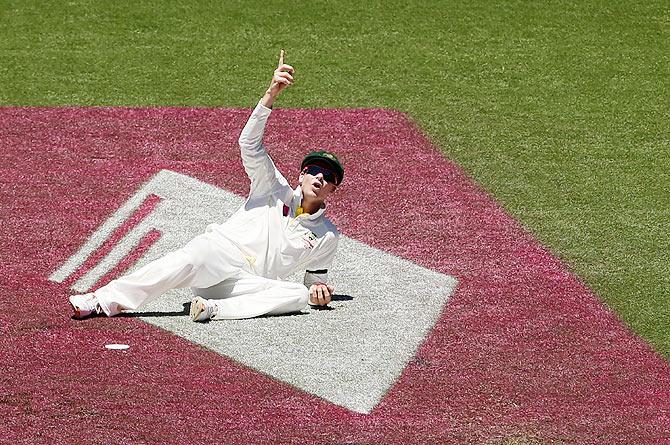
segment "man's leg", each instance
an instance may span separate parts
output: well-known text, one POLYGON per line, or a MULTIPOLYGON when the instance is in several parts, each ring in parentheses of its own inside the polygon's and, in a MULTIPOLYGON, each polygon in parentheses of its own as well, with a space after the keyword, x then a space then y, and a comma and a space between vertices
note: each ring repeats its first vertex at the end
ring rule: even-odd
POLYGON ((193 288, 195 295, 208 299, 217 306, 213 319, 237 319, 250 318, 265 315, 278 315, 297 312, 307 306, 309 298, 308 289, 302 284, 259 277, 246 272, 240 272, 237 278, 232 278, 207 289, 193 288))
POLYGON ((226 279, 237 275, 246 264, 239 250, 225 239, 209 234, 203 234, 193 239, 182 248, 152 262, 132 273, 115 280, 94 292, 104 313, 111 317, 126 309, 133 310, 171 289, 189 287, 209 287, 226 279))

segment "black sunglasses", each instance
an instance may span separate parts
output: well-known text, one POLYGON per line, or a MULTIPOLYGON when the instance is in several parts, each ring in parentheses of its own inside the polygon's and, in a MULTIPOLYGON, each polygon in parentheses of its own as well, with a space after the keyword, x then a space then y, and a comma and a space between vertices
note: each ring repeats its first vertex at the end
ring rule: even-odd
POLYGON ((303 172, 307 173, 313 176, 315 176, 321 173, 325 181, 332 184, 337 185, 337 177, 335 173, 327 168, 312 164, 305 167, 303 172))

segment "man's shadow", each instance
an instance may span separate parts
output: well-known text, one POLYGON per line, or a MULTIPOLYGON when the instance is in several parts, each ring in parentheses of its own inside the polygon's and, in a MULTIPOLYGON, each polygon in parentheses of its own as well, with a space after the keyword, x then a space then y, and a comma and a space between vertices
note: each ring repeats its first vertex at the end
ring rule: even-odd
MULTIPOLYGON (((190 314, 191 301, 182 303, 183 309, 180 311, 156 311, 134 312, 124 312, 116 316, 121 317, 127 317, 134 318, 145 317, 149 318, 154 317, 185 316, 190 314)), ((334 294, 331 301, 352 301, 354 297, 342 294, 334 294)), ((318 310, 335 310, 335 308, 328 306, 310 306, 311 309, 318 310)), ((309 315, 305 312, 294 312, 296 313, 284 314, 287 315, 309 315)), ((263 318, 264 316, 256 318, 263 318)))
MULTIPOLYGON (((350 301, 354 299, 353 297, 349 295, 339 294, 334 294, 330 300, 334 302, 339 301, 350 301)), ((314 310, 325 311, 335 310, 337 308, 334 308, 328 305, 324 306, 314 306, 310 305, 309 307, 314 310)))

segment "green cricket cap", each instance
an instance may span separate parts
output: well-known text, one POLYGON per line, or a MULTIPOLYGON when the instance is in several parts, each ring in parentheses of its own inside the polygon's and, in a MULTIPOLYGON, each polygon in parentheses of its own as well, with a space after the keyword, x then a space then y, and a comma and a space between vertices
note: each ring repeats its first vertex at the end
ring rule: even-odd
POLYGON ((337 185, 341 184, 344 174, 344 169, 336 155, 327 151, 315 151, 308 154, 303 160, 300 168, 303 169, 307 166, 313 164, 321 164, 330 168, 337 176, 337 185))

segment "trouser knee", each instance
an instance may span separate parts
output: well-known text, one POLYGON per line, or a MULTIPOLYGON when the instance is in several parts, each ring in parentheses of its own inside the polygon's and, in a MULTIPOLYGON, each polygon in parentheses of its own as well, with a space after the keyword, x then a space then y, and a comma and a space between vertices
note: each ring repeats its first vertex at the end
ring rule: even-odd
POLYGON ((190 242, 178 252, 184 256, 186 262, 192 269, 197 270, 208 264, 215 256, 215 252, 211 243, 204 239, 200 238, 196 238, 190 242))
POLYGON ((295 297, 291 303, 287 304, 285 308, 286 312, 297 312, 303 309, 308 305, 309 301, 309 292, 307 288, 301 285, 300 288, 296 290, 295 297))
POLYGON ((298 304, 302 307, 306 306, 309 302, 309 290, 304 286, 301 287, 303 288, 299 291, 297 304, 298 304))

